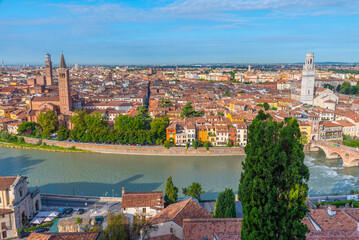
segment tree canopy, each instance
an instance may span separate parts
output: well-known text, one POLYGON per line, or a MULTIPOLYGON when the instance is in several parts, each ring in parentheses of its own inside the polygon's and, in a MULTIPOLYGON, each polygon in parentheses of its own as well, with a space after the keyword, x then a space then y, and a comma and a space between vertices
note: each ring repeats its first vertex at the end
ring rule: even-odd
POLYGON ((172 177, 170 176, 167 180, 165 190, 165 194, 164 199, 167 205, 171 204, 176 203, 178 198, 178 188, 174 186, 173 182, 172 181, 172 177))
POLYGON ((245 148, 246 158, 243 164, 243 171, 241 175, 239 187, 239 197, 243 207, 244 219, 243 217, 241 239, 305 239, 305 235, 308 231, 307 226, 301 221, 306 214, 308 210, 305 204, 308 188, 309 172, 308 168, 304 163, 304 158, 303 147, 300 143, 300 132, 298 122, 293 118, 285 118, 285 122, 277 123, 269 115, 261 111, 249 127, 248 139, 248 143, 245 148))
POLYGON ((185 117, 189 118, 198 117, 204 116, 204 112, 197 112, 194 110, 191 102, 189 102, 182 108, 182 112, 181 116, 180 114, 181 118, 185 118, 185 117))
POLYGON ((40 113, 38 118, 38 122, 39 124, 42 128, 42 136, 46 138, 47 137, 48 137, 58 129, 59 124, 57 118, 57 117, 54 112, 49 110, 45 113, 40 113))
POLYGON ((200 195, 201 197, 201 194, 205 193, 202 189, 202 188, 201 184, 197 182, 193 182, 188 188, 183 188, 183 194, 186 196, 195 198, 199 201, 201 200, 200 195))
POLYGON ((236 218, 236 216, 235 195, 233 189, 226 188, 222 193, 220 193, 216 201, 213 216, 213 218, 236 218))

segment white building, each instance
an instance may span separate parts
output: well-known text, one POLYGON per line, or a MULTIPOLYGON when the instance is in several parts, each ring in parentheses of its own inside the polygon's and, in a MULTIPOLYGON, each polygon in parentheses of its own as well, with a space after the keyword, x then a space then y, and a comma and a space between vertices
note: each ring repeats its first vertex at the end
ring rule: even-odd
POLYGON ((123 214, 129 218, 131 222, 136 218, 142 218, 143 220, 150 219, 162 210, 164 209, 164 203, 163 194, 161 191, 147 192, 125 192, 125 188, 122 188, 122 202, 121 209, 123 214))
POLYGON ((314 57, 314 53, 307 53, 306 56, 305 64, 303 67, 302 79, 301 86, 301 93, 300 100, 301 102, 306 104, 311 105, 313 104, 314 94, 314 88, 315 74, 314 57))
POLYGON ((11 237, 18 237, 18 230, 26 224, 28 220, 32 219, 37 212, 41 209, 41 203, 40 192, 38 189, 33 192, 29 192, 27 185, 27 177, 21 176, 17 176, 13 177, 0 177, 0 239, 3 239, 11 237))

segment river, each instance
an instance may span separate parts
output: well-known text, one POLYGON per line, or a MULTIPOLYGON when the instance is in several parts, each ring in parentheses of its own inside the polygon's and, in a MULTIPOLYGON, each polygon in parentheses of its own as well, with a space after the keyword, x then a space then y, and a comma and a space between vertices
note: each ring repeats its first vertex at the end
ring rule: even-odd
MULTIPOLYGON (((188 157, 154 156, 124 155, 88 153, 66 153, 8 148, 0 147, 0 176, 27 175, 30 188, 39 187, 42 193, 97 196, 120 196, 122 187, 126 187, 126 191, 149 191, 160 190, 164 191, 166 179, 171 175, 175 184, 180 190, 195 181, 201 183, 205 192, 202 199, 215 199, 220 192, 229 187, 237 191, 244 156, 212 157, 188 157)), ((339 193, 347 193, 352 189, 359 189, 359 180, 358 167, 344 168, 340 159, 328 160, 322 151, 306 153, 305 162, 310 170, 309 195, 317 195, 339 193)))

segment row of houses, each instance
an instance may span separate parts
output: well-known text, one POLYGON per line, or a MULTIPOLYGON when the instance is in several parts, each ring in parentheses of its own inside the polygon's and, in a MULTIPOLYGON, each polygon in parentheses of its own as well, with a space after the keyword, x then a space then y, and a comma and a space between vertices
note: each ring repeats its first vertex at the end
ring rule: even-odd
POLYGON ((202 143, 206 142, 210 142, 212 146, 225 146, 229 143, 233 146, 245 146, 247 142, 247 138, 248 124, 244 122, 239 122, 232 125, 220 124, 203 124, 186 121, 186 119, 172 122, 166 129, 166 140, 169 141, 177 146, 186 146, 186 143, 193 144, 194 140, 198 140, 202 143))

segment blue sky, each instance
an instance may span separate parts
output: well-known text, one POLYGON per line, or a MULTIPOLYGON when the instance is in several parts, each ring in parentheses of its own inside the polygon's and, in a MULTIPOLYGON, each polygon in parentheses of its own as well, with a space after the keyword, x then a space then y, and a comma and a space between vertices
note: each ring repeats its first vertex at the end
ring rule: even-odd
POLYGON ((62 50, 69 64, 180 64, 203 63, 280 63, 303 62, 306 52, 315 52, 316 61, 336 61, 359 62, 359 0, 201 0, 138 0, 112 1, 90 0, 86 1, 46 0, 42 1, 0 0, 0 58, 8 64, 42 64, 47 52, 51 54, 54 64, 58 64, 62 50))

